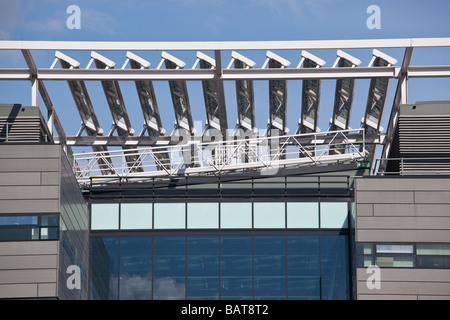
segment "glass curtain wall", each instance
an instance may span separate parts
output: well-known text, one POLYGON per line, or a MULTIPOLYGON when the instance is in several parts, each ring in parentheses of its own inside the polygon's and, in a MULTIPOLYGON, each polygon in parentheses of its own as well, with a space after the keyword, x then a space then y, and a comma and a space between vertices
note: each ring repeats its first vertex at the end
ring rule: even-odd
POLYGON ((350 278, 348 203, 344 202, 237 202, 107 203, 91 204, 91 264, 90 293, 91 299, 123 299, 138 300, 189 299, 193 300, 220 299, 246 300, 271 299, 350 299, 350 278))
POLYGON ((300 299, 304 300, 335 299, 342 300, 349 299, 348 235, 242 235, 133 236, 93 236, 91 240, 91 299, 122 299, 141 300, 190 299, 194 300, 221 299, 239 300, 264 299, 300 299))

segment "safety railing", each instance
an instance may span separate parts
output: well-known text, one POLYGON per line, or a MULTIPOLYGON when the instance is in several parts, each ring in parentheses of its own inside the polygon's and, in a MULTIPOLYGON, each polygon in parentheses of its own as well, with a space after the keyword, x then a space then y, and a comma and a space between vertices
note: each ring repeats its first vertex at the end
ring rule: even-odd
POLYGON ((450 175, 450 157, 401 157, 397 158, 382 158, 376 159, 372 171, 372 175, 401 175, 399 176, 408 175, 450 175), (385 170, 379 170, 382 166, 385 170))
POLYGON ((340 162, 359 161, 364 160, 366 155, 364 129, 359 129, 346 130, 270 137, 266 136, 261 137, 240 138, 224 141, 211 142, 189 141, 182 144, 121 150, 113 150, 106 152, 95 152, 74 154, 74 161, 79 165, 74 171, 79 182, 87 181, 93 177, 101 178, 114 176, 121 178, 158 177, 185 175, 220 174, 226 172, 260 170, 262 174, 268 175, 275 174, 281 168, 293 166, 313 166, 340 162), (136 156, 137 160, 133 162, 127 160, 136 156), (107 177, 102 172, 112 172, 107 177), (135 170, 138 166, 141 170, 135 170))

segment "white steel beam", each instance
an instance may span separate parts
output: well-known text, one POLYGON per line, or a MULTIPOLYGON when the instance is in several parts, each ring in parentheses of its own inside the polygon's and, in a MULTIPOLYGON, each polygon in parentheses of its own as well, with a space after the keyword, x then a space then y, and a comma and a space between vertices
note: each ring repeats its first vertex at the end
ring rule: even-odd
MULTIPOLYGON (((383 148, 381 158, 385 159, 389 156, 395 132, 397 125, 400 105, 403 100, 407 100, 403 95, 408 92, 404 88, 405 82, 407 79, 408 75, 406 71, 410 68, 409 66, 412 56, 413 48, 406 48, 405 51, 401 69, 402 71, 402 76, 399 80, 397 86, 389 121, 388 126, 386 130, 386 143, 383 148)), ((381 161, 380 163, 379 172, 384 172, 387 165, 386 161, 381 161)))
MULTIPOLYGON (((269 80, 273 79, 288 80, 328 79, 345 78, 363 79, 376 78, 399 78, 400 68, 396 67, 361 67, 357 68, 336 68, 302 69, 289 68, 281 69, 223 69, 223 73, 220 79, 225 80, 240 80, 244 79, 255 80, 269 80)), ((148 80, 212 80, 217 79, 217 73, 213 70, 193 70, 189 69, 173 70, 157 70, 153 69, 141 70, 117 69, 108 70, 76 69, 67 70, 63 69, 38 69, 36 75, 39 80, 83 80, 87 81, 110 80, 125 81, 148 80)), ((410 66, 407 70, 408 78, 421 78, 450 77, 450 65, 444 66, 410 66)), ((29 69, 4 68, 0 68, 0 80, 30 80, 31 76, 29 69)))
MULTIPOLYGON (((82 126, 79 133, 85 131, 88 136, 94 138, 102 136, 103 130, 100 125, 91 102, 90 97, 85 84, 84 81, 76 80, 68 80, 67 82, 82 122, 82 126)), ((92 146, 93 151, 103 155, 97 159, 97 163, 103 175, 108 175, 113 174, 111 160, 108 154, 108 150, 106 146, 95 145, 97 146, 92 146)), ((79 62, 64 54, 58 51, 55 52, 55 58, 60 62, 62 69, 70 69, 74 70, 79 68, 80 64, 79 62)))
MULTIPOLYGON (((381 124, 382 117, 386 100, 389 83, 390 78, 375 78, 370 80, 369 91, 364 118, 362 120, 361 127, 365 129, 365 134, 375 134, 382 131, 381 124)), ((397 60, 387 55, 376 49, 373 49, 373 57, 369 65, 374 67, 374 69, 385 67, 390 67, 397 63, 397 60)), ((372 144, 369 144, 365 146, 368 151, 368 156, 371 163, 375 153, 376 145, 372 144)))
POLYGON ((120 42, 96 41, 0 41, 0 48, 7 50, 19 50, 23 49, 34 50, 90 50, 105 51, 110 50, 117 51, 122 50, 139 51, 143 50, 148 51, 164 51, 193 50, 198 51, 231 50, 299 50, 303 49, 307 50, 320 49, 357 49, 388 48, 427 47, 446 47, 450 46, 450 38, 409 38, 387 39, 371 39, 337 40, 285 41, 237 41, 219 42, 215 41, 207 42, 130 42, 124 41, 120 42))
MULTIPOLYGON (((162 70, 154 69, 141 69, 137 70, 123 69, 73 69, 69 70, 61 69, 38 69, 37 76, 39 80, 72 80, 97 81, 108 80, 112 81, 161 80, 227 80, 306 80, 325 79, 348 78, 362 79, 373 78, 398 78, 399 68, 395 67, 381 67, 377 68, 367 67, 359 68, 322 68, 318 69, 314 68, 304 69, 291 68, 277 69, 245 69, 223 69, 221 76, 217 75, 216 70, 188 69, 162 70)), ((30 72, 26 69, 0 69, 0 80, 30 80, 30 72)), ((432 69, 430 68, 420 76, 433 76, 432 69)), ((447 75, 449 71, 447 66, 444 74, 440 73, 442 77, 447 75)), ((412 71, 420 71, 417 68, 412 71)))

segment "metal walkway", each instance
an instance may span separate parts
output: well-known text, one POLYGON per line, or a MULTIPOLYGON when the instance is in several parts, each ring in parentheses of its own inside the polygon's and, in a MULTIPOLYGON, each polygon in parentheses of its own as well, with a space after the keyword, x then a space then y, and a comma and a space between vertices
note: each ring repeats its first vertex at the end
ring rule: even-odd
MULTIPOLYGON (((181 175, 206 175, 236 172, 260 171, 262 175, 275 175, 279 169, 294 166, 314 166, 340 162, 345 163, 365 160, 367 153, 365 149, 366 140, 363 129, 356 129, 304 134, 269 137, 265 136, 225 141, 211 142, 190 141, 186 143, 161 147, 152 147, 110 151, 106 154, 102 152, 80 153, 74 155, 74 159, 78 164, 78 168, 75 173, 80 185, 87 184, 92 178, 98 183, 103 179, 111 183, 111 178, 116 177, 121 179, 128 178, 132 181, 144 181, 150 178, 158 177, 165 178, 181 175), (139 160, 135 162, 126 161, 129 155, 135 155, 139 160), (144 171, 138 172, 132 169, 136 166, 142 167, 144 171), (161 152, 169 155, 168 160, 159 156, 161 152), (110 162, 98 161, 106 156, 112 161, 110 162), (104 175, 106 164, 108 170, 114 174, 104 175)), ((367 139, 374 142, 382 137, 367 139)))

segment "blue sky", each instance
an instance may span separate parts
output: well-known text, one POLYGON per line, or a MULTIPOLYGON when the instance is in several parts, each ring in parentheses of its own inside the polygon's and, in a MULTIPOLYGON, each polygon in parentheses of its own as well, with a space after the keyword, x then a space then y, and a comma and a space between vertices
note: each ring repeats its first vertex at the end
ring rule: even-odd
MULTIPOLYGON (((152 1, 72 0, 68 1, 54 0, 22 0, 18 1, 0 0, 0 40, 133 41, 181 41, 326 40, 443 37, 450 37, 450 0, 397 0, 393 1, 379 0, 164 0, 152 1), (67 29, 66 22, 70 15, 66 13, 67 6, 77 4, 81 11, 81 29, 67 29), (381 11, 381 29, 370 30, 365 23, 370 16, 366 11, 370 5, 378 5, 381 11)), ((46 85, 62 123, 68 135, 75 135, 80 126, 80 120, 66 82, 47 82, 46 85)), ((410 80, 409 102, 428 100, 450 100, 450 79, 410 80)), ((0 102, 29 105, 31 101, 29 82, 0 82, 0 102)), ((88 82, 88 89, 103 129, 108 132, 112 122, 100 82, 88 82)), ((121 82, 121 87, 133 126, 138 133, 142 127, 143 119, 133 82, 121 82)), ((411 64, 450 65, 450 48, 415 50, 411 64)), ((174 117, 167 82, 156 82, 155 88, 164 126, 169 133, 173 127, 174 117)), ((295 131, 300 115, 301 81, 289 81, 288 86, 288 125, 291 131, 295 131)), ((322 94, 320 110, 320 126, 323 130, 327 128, 333 104, 335 80, 322 82, 322 94)), ((268 115, 268 103, 267 80, 255 83, 257 122, 260 130, 266 126, 268 115)), ((355 128, 359 127, 367 99, 368 80, 357 80, 351 125, 355 128)), ((200 82, 189 82, 188 86, 194 120, 205 122, 205 112, 200 82)), ((0 68, 27 67, 20 52, 0 52, 0 68)), ((234 127, 236 120, 236 104, 233 81, 225 84, 227 93, 227 108, 229 127, 234 127)), ((32 52, 39 68, 49 68, 54 58, 54 52, 32 52)), ((356 50, 347 52, 362 60, 362 66, 367 66, 371 57, 371 50, 356 50)), ((312 52, 328 62, 326 66, 331 67, 336 57, 336 50, 312 52)), ((64 52, 80 61, 82 69, 90 60, 90 52, 64 52)), ((125 59, 125 52, 102 52, 116 63, 116 67, 121 67, 125 59)), ((190 68, 195 63, 195 52, 178 52, 173 54, 184 60, 190 68)), ((300 59, 300 52, 279 52, 296 67, 300 59)), ((392 79, 385 110, 390 111, 397 81, 392 79)), ((249 56, 261 67, 265 59, 265 52, 248 52, 249 56)), ((159 62, 160 52, 142 54, 155 68, 159 62)), ((382 51, 401 61, 403 57, 403 49, 387 49, 382 51)), ((386 127, 389 112, 385 112, 382 126, 386 127)), ((46 109, 40 100, 41 110, 46 109)), ((223 56, 226 64, 229 57, 223 56)))

